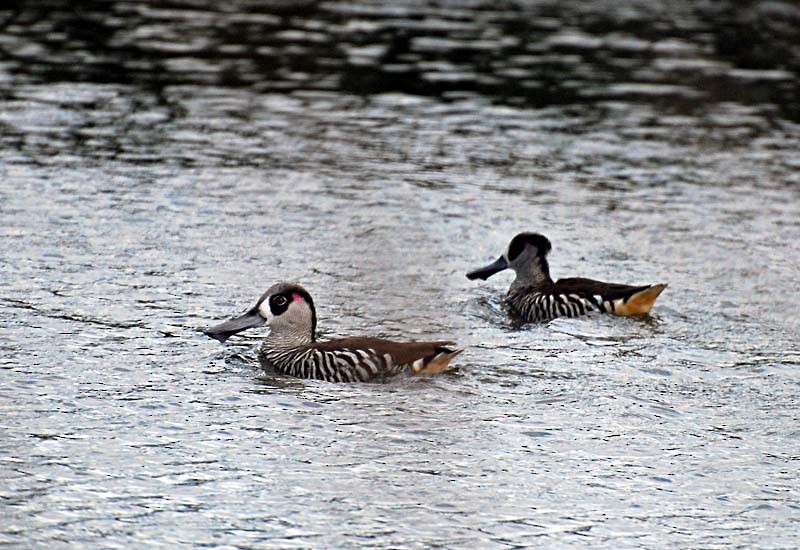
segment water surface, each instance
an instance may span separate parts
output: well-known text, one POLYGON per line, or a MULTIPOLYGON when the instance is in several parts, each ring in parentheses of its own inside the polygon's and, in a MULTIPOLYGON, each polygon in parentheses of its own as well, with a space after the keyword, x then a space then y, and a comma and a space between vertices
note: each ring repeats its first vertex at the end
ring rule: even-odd
POLYGON ((194 547, 743 547, 788 548, 800 545, 798 318, 794 307, 800 251, 800 121, 796 7, 782 2, 704 3, 458 2, 265 3, 241 1, 220 6, 213 3, 22 3, 0 11, 0 247, 0 410, 0 541, 11 546, 194 547), (465 348, 457 374, 364 385, 339 385, 264 374, 256 359, 259 331, 221 346, 198 330, 245 309, 277 280, 300 280, 316 298, 322 338, 365 334, 399 339, 454 338, 465 348), (463 273, 496 257, 516 231, 542 231, 553 241, 552 274, 670 285, 646 320, 595 316, 520 327, 510 320, 501 302, 511 275, 470 283, 463 273))

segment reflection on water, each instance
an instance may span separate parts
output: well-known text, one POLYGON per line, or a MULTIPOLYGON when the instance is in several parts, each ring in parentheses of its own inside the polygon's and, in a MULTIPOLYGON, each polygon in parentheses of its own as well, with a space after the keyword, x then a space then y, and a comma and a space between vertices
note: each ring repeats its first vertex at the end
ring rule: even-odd
POLYGON ((493 2, 258 2, 238 0, 220 10, 214 2, 177 2, 159 5, 146 2, 39 2, 32 6, 25 2, 4 11, 5 71, 16 79, 33 82, 71 81, 146 85, 154 89, 181 84, 239 87, 265 92, 287 92, 300 89, 353 92, 359 94, 396 92, 452 98, 471 92, 516 105, 544 106, 617 100, 655 102, 668 111, 696 112, 708 104, 730 101, 747 104, 774 103, 788 118, 800 118, 797 72, 800 67, 800 8, 785 2, 756 2, 743 6, 735 2, 671 4, 640 0, 622 9, 609 2, 530 2, 497 4, 493 2))
POLYGON ((793 308, 800 241, 799 9, 789 2, 640 2, 169 2, 20 2, 0 9, 0 323, 0 463, 0 542, 12 545, 349 547, 674 546, 797 547, 798 543, 797 417, 800 326, 793 308), (455 338, 467 348, 452 376, 347 386, 283 378, 261 371, 256 358, 257 332, 221 347, 197 330, 241 310, 276 280, 300 280, 315 296, 323 337, 365 334, 395 338, 455 338), (508 316, 502 298, 509 276, 476 285, 463 275, 522 230, 540 230, 554 241, 551 263, 555 277, 580 275, 631 283, 670 282, 649 320, 591 317, 523 327, 508 316))

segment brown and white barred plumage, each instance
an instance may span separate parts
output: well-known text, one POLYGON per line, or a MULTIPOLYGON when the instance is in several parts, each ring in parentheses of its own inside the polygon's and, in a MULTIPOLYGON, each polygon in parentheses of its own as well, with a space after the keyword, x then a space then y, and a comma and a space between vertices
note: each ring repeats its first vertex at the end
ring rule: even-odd
POLYGON ((400 343, 365 338, 317 343, 305 346, 286 348, 273 348, 266 344, 260 349, 260 355, 263 361, 273 368, 285 374, 297 377, 324 380, 332 382, 364 382, 407 372, 417 374, 427 371, 433 373, 433 366, 443 360, 447 361, 459 351, 446 347, 453 342, 409 343, 400 343), (400 347, 409 346, 420 348, 413 357, 409 357, 407 352, 399 357, 388 352, 380 352, 388 345, 400 347))
POLYGON ((513 238, 506 252, 492 264, 468 273, 467 277, 471 279, 485 279, 502 270, 510 268, 516 272, 516 278, 509 289, 507 301, 525 321, 546 321, 559 317, 577 317, 593 311, 627 316, 647 314, 662 291, 666 288, 666 284, 635 286, 598 281, 584 278, 570 278, 554 281, 550 276, 547 258, 551 245, 547 238, 537 233, 521 233, 513 238))
POLYGON ((544 294, 529 288, 521 288, 509 293, 507 299, 523 319, 530 321, 545 321, 560 317, 577 317, 593 311, 601 310, 603 301, 580 297, 575 294, 544 294))
POLYGON ((614 292, 600 287, 595 294, 570 288, 569 280, 560 280, 555 282, 549 292, 538 291, 530 287, 516 287, 509 290, 507 300, 523 319, 533 322, 550 320, 559 317, 575 317, 584 315, 594 311, 625 316, 647 314, 656 298, 667 285, 627 286, 614 292), (563 287, 563 292, 559 292, 559 287, 563 287))
POLYGON ((401 343, 372 338, 351 338, 320 342, 315 340, 316 314, 311 296, 299 285, 278 282, 262 296, 254 307, 243 315, 206 330, 207 335, 222 342, 237 332, 268 323, 271 329, 260 350, 261 361, 280 372, 293 376, 337 382, 363 382, 407 372, 413 374, 435 374, 447 370, 450 360, 462 351, 451 347, 454 343, 449 341, 401 343))

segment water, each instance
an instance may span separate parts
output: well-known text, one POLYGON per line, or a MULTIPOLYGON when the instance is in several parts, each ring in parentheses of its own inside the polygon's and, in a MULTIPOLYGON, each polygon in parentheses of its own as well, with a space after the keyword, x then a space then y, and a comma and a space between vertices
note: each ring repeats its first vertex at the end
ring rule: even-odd
POLYGON ((800 543, 799 321, 795 310, 800 236, 800 95, 797 8, 786 2, 753 2, 745 9, 723 3, 394 3, 171 3, 167 8, 136 2, 70 4, 52 1, 0 10, 0 233, 0 347, 0 542, 13 547, 609 547, 797 547, 800 543), (455 338, 466 350, 454 375, 363 385, 339 385, 265 375, 257 363, 258 331, 221 346, 198 331, 248 307, 277 280, 302 281, 316 300, 322 336, 373 335, 400 339, 455 338), (470 283, 463 273, 496 257, 516 231, 542 231, 553 241, 552 274, 670 285, 647 320, 595 316, 518 328, 507 316, 502 301, 510 275, 470 283))

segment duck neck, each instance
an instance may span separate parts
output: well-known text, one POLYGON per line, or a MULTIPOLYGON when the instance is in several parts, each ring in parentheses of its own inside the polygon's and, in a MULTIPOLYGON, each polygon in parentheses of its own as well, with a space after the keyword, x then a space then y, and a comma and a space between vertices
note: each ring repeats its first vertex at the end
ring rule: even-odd
POLYGON ((309 331, 295 330, 280 331, 282 332, 271 331, 264 341, 266 347, 274 349, 292 349, 306 347, 312 345, 314 342, 313 334, 309 331))
POLYGON ((515 281, 511 284, 512 289, 522 287, 532 287, 537 288, 554 283, 549 272, 549 265, 547 259, 543 257, 535 257, 515 268, 516 276, 515 281))

